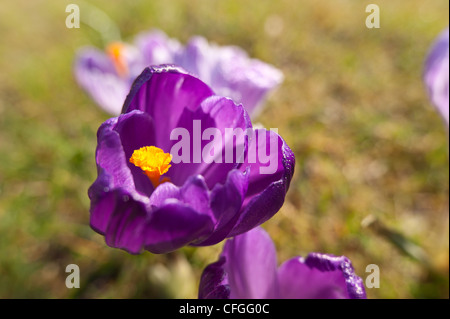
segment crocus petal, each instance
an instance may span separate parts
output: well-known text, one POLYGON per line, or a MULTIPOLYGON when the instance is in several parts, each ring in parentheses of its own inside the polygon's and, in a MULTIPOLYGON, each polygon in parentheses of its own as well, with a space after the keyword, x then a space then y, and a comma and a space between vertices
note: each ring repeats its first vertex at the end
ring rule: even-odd
POLYGON ((179 156, 183 157, 173 161, 172 167, 167 175, 175 185, 182 185, 190 176, 200 174, 202 173, 202 169, 205 165, 202 156, 202 151, 208 142, 202 139, 202 135, 206 129, 215 127, 215 120, 210 114, 205 112, 202 108, 199 108, 194 111, 187 109, 184 110, 180 117, 179 121, 173 129, 173 132, 178 132, 181 130, 187 133, 189 136, 181 136, 180 140, 167 141, 167 144, 173 157, 179 156), (181 150, 178 149, 179 145, 183 147, 181 150))
POLYGON ((111 176, 104 172, 102 172, 97 179, 89 189, 88 193, 91 200, 90 211, 90 224, 93 229, 100 234, 105 235, 111 215, 114 211, 115 207, 114 193, 113 195, 108 187, 111 180, 111 176))
POLYGON ((278 274, 278 278, 280 293, 280 297, 284 299, 347 299, 366 298, 364 286, 361 278, 355 275, 352 265, 349 259, 345 257, 338 257, 331 255, 312 253, 305 259, 300 257, 291 259, 285 262, 280 268, 278 274))
POLYGON ((153 118, 155 125, 155 130, 158 134, 156 143, 161 147, 164 148, 169 145, 171 132, 177 125, 184 110, 187 109, 194 111, 199 107, 202 101, 213 94, 212 90, 204 83, 198 79, 188 74, 181 69, 173 66, 160 66, 145 69, 140 76, 136 79, 124 104, 123 112, 130 112, 133 110, 140 110, 147 113, 153 118))
POLYGON ((277 294, 277 263, 275 246, 266 232, 258 227, 253 230, 229 240, 225 244, 222 256, 226 257, 226 262, 223 266, 227 274, 231 293, 230 297, 234 299, 257 299, 274 298, 277 294))
POLYGON ((220 47, 214 44, 210 43, 202 37, 197 37, 192 38, 186 46, 184 51, 175 58, 175 63, 180 65, 193 74, 197 76, 211 86, 218 95, 229 97, 238 103, 242 103, 250 114, 256 116, 268 91, 278 86, 283 80, 283 75, 281 71, 267 64, 255 59, 250 59, 246 53, 240 48, 233 46, 226 46, 220 47))
POLYGON ((132 254, 136 254, 140 253, 143 247, 143 240, 141 233, 145 225, 148 218, 147 212, 143 203, 133 199, 131 195, 126 193, 123 189, 116 189, 111 191, 105 192, 96 200, 96 205, 93 206, 91 212, 91 227, 101 234, 105 235, 105 239, 107 244, 112 247, 123 249, 132 254))
POLYGON ((136 46, 141 53, 144 61, 146 61, 146 66, 172 63, 174 60, 174 55, 178 54, 182 49, 182 45, 178 41, 168 38, 166 34, 158 30, 154 30, 147 32, 143 32, 139 34, 135 37, 135 41, 136 46))
POLYGON ((164 253, 168 253, 191 243, 197 240, 200 240, 207 236, 213 231, 214 225, 209 215, 199 213, 190 207, 178 201, 175 200, 162 206, 152 212, 150 220, 143 231, 145 239, 145 248, 150 252, 159 254, 164 253))
POLYGON ((222 138, 222 149, 218 148, 218 155, 215 159, 220 158, 220 163, 214 163, 208 164, 203 168, 202 173, 210 187, 215 184, 224 182, 228 172, 236 168, 244 161, 245 153, 248 147, 248 134, 252 132, 252 124, 249 116, 247 112, 241 104, 236 104, 230 99, 216 96, 206 99, 202 105, 202 109, 211 115, 215 120, 215 128, 222 138))
POLYGON ((274 132, 263 130, 255 130, 256 134, 249 147, 249 155, 242 167, 246 169, 250 166, 250 171, 249 188, 236 226, 232 231, 230 236, 241 234, 263 223, 272 217, 282 206, 294 172, 295 162, 295 157, 292 151, 281 137, 274 132))
POLYGON ((149 204, 153 207, 158 207, 162 206, 168 202, 173 201, 173 199, 180 200, 181 200, 180 188, 169 182, 168 183, 164 183, 158 186, 152 194, 149 200, 149 204))
POLYGON ((125 188, 128 192, 137 196, 149 196, 152 192, 154 188, 149 179, 143 173, 141 169, 130 163, 129 159, 133 151, 143 146, 154 145, 154 137, 153 122, 149 115, 139 111, 135 111, 107 121, 99 128, 97 135, 97 143, 96 160, 99 172, 98 179, 103 180, 102 174, 108 174, 111 179, 108 185, 102 185, 110 189, 119 188, 125 188))
POLYGON ((249 59, 244 51, 235 48, 229 52, 228 61, 225 58, 220 65, 222 71, 218 73, 223 76, 223 79, 218 79, 210 85, 215 88, 217 82, 227 83, 224 89, 229 91, 232 98, 236 98, 236 100, 244 105, 249 113, 254 117, 258 115, 262 109, 263 103, 269 91, 274 89, 282 83, 284 78, 282 72, 272 66, 255 59, 249 59))
POLYGON ((94 48, 86 48, 79 51, 75 60, 74 70, 75 78, 78 83, 92 98, 96 103, 108 113, 116 115, 120 114, 122 106, 131 86, 131 81, 127 78, 122 78, 118 76, 110 59, 102 52, 94 48))
POLYGON ((209 203, 210 203, 210 197, 209 190, 204 179, 201 175, 197 175, 191 177, 183 186, 180 190, 180 195, 182 202, 186 204, 197 212, 202 214, 211 215, 209 203))
POLYGON ((228 284, 228 277, 225 271, 224 266, 226 262, 226 257, 221 257, 218 261, 206 267, 202 274, 199 287, 198 299, 230 299, 230 288, 228 284))
POLYGON ((218 62, 219 57, 214 47, 210 46, 207 40, 203 37, 195 36, 190 39, 184 50, 177 55, 176 54, 174 63, 181 66, 194 75, 202 79, 206 83, 212 83, 213 74, 216 70, 216 66, 218 62))
POLYGON ((108 225, 105 235, 105 240, 108 245, 116 248, 123 249, 132 254, 137 254, 141 252, 143 248, 143 240, 142 231, 143 231, 149 216, 143 203, 135 200, 121 189, 117 189, 107 194, 104 200, 110 202, 114 202, 115 204, 114 210, 109 218, 108 225), (111 198, 109 194, 113 194, 114 198, 111 198))
POLYGON ((248 186, 248 172, 242 172, 239 170, 234 170, 229 173, 225 184, 217 184, 211 192, 210 201, 210 205, 214 220, 215 220, 215 228, 213 234, 196 245, 200 246, 213 245, 218 243, 227 237, 239 218, 239 212, 246 194, 248 186))
MULTIPOLYGON (((227 176, 228 172, 238 167, 239 163, 243 161, 248 142, 245 138, 246 131, 251 128, 251 122, 248 115, 242 105, 236 105, 231 99, 216 96, 212 96, 203 101, 198 109, 194 111, 186 109, 181 116, 176 128, 187 130, 190 134, 189 139, 190 153, 189 164, 184 161, 178 164, 174 164, 168 176, 172 178, 174 183, 178 184, 182 184, 187 177, 194 174, 200 174, 204 176, 207 183, 211 189, 216 183, 224 183, 227 176), (214 144, 214 156, 211 156, 212 148, 207 156, 206 154, 211 143, 214 144), (233 133, 241 133, 242 138, 233 139, 233 133), (210 157, 209 162, 206 161, 206 156, 210 157), (208 135, 213 132, 215 137, 208 135)), ((178 143, 178 141, 173 141, 172 145, 178 143)))
POLYGON ((102 174, 108 174, 110 177, 109 185, 104 185, 110 189, 119 188, 123 188, 131 192, 136 189, 135 186, 133 176, 130 171, 128 165, 128 161, 125 155, 120 137, 120 136, 117 132, 113 130, 114 126, 117 124, 118 118, 111 118, 111 119, 102 124, 97 133, 97 141, 96 160, 100 178, 102 178, 102 174))
POLYGON ((150 196, 154 189, 154 188, 148 177, 144 174, 141 168, 137 167, 129 161, 134 151, 146 146, 156 146, 155 137, 154 123, 151 117, 147 114, 140 111, 134 111, 120 116, 119 117, 116 124, 114 125, 113 130, 119 134, 123 150, 128 167, 133 176, 134 184, 137 191, 146 196, 150 196))
POLYGON ((435 42, 427 58, 425 66, 424 78, 430 97, 432 101, 444 118, 448 126, 449 122, 449 28, 443 31, 435 42))

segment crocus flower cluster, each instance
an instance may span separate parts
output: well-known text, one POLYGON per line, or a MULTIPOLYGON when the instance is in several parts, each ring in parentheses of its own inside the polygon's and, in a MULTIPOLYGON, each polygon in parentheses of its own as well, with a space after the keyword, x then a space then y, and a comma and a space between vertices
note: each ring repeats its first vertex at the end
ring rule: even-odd
POLYGON ((448 125, 449 123, 449 30, 447 27, 438 37, 433 45, 425 63, 424 80, 431 100, 441 114, 448 125))
POLYGON ((114 115, 120 114, 123 103, 134 80, 146 66, 165 64, 174 64, 180 66, 210 86, 216 94, 233 99, 237 104, 242 103, 250 114, 255 115, 261 108, 268 92, 278 86, 284 80, 281 72, 272 66, 255 59, 249 58, 245 51, 235 46, 220 46, 210 43, 202 37, 192 37, 185 47, 177 41, 169 38, 160 31, 152 31, 137 35, 133 44, 118 42, 110 43, 104 52, 96 48, 88 47, 80 50, 76 58, 74 70, 76 79, 80 86, 89 93, 96 103, 106 111, 114 115))
POLYGON ((227 238, 241 234, 267 221, 281 208, 294 171, 295 159, 291 150, 280 136, 273 132, 254 128, 245 109, 228 98, 215 95, 211 88, 203 82, 179 68, 171 66, 145 68, 135 82, 124 104, 123 112, 120 116, 109 119, 99 127, 96 155, 98 177, 88 191, 91 202, 91 227, 104 236, 108 245, 136 254, 145 249, 154 253, 166 253, 187 245, 213 245, 227 238), (239 143, 237 138, 223 138, 230 129, 234 132, 245 132, 243 142, 239 143), (212 152, 215 157, 209 162, 201 161, 200 154, 208 157, 212 152), (173 132, 179 132, 183 140, 178 140, 179 136, 173 132), (254 154, 265 155, 256 158, 254 154), (234 156, 230 159, 230 150, 234 156))
POLYGON ((305 258, 297 257, 287 260, 277 269, 277 257, 275 247, 268 234, 260 227, 226 241, 221 255, 218 261, 208 266, 203 272, 199 289, 199 298, 204 299, 359 299, 366 298, 365 288, 362 279, 356 275, 349 259, 326 254, 312 253, 305 258))

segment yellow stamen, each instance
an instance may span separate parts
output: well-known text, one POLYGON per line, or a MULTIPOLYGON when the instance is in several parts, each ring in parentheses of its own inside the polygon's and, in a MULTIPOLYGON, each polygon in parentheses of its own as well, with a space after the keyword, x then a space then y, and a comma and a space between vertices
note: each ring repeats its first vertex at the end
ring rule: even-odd
POLYGON ((161 181, 161 175, 166 174, 170 167, 171 167, 170 163, 172 159, 172 155, 170 153, 166 153, 161 149, 157 147, 153 146, 146 146, 134 151, 129 161, 136 166, 142 169, 149 178, 155 188, 159 185, 165 182, 170 181, 170 179, 165 177, 161 181))
POLYGON ((126 60, 124 56, 125 45, 123 43, 117 42, 112 42, 107 46, 106 51, 107 54, 110 58, 111 59, 118 74, 123 77, 127 76, 129 73, 129 71, 126 60))

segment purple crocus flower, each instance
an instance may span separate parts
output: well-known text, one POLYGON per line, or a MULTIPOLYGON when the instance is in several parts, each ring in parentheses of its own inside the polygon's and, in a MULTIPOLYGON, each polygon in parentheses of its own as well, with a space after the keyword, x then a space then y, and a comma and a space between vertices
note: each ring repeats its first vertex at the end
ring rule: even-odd
POLYGON ((349 258, 316 253, 309 254, 307 258, 297 257, 290 259, 277 268, 277 259, 275 247, 269 235, 260 227, 226 241, 222 254, 218 261, 208 266, 203 272, 200 283, 199 294, 199 299, 349 299, 357 299, 366 298, 365 290, 362 279, 355 274, 349 258))
POLYGON ((170 66, 145 68, 135 82, 124 104, 123 113, 104 122, 98 130, 98 143, 96 154, 98 177, 89 190, 91 221, 92 228, 104 236, 108 245, 136 254, 145 249, 154 253, 166 253, 187 245, 202 246, 215 244, 225 239, 245 232, 261 224, 270 218, 281 208, 293 174, 295 162, 293 153, 280 136, 273 132, 262 129, 253 129, 248 114, 242 106, 234 103, 231 99, 218 96, 203 82, 179 68, 170 66), (244 134, 229 135, 238 131, 244 134))
POLYGON ((449 122, 449 30, 447 27, 439 36, 435 42, 427 58, 425 65, 424 80, 431 100, 445 119, 448 126, 449 122))
POLYGON ((278 86, 283 80, 283 75, 279 70, 267 64, 255 59, 250 59, 242 49, 234 46, 225 46, 221 47, 208 43, 203 37, 193 37, 185 48, 178 41, 168 38, 165 34, 159 31, 152 31, 140 34, 136 37, 133 45, 116 42, 109 45, 104 52, 96 48, 89 47, 78 51, 74 69, 75 77, 80 86, 89 93, 96 103, 106 111, 114 115, 120 114, 123 102, 133 82, 145 67, 152 65, 169 64, 175 64, 180 66, 209 85, 219 95, 231 98, 238 103, 242 103, 248 112, 254 115, 259 111, 268 92, 278 86))

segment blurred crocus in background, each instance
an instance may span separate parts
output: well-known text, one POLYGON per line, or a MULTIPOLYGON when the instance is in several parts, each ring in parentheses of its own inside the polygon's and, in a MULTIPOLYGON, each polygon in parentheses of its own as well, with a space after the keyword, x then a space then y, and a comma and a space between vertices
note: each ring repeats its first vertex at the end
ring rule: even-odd
POLYGON ((119 115, 125 99, 135 78, 148 66, 164 64, 173 64, 181 66, 187 71, 198 77, 212 88, 219 95, 232 98, 236 103, 242 103, 252 116, 257 114, 261 108, 268 92, 278 86, 283 80, 283 74, 276 68, 259 60, 249 58, 246 52, 235 46, 218 46, 201 37, 193 37, 186 46, 181 45, 178 41, 167 37, 164 33, 158 30, 138 34, 134 40, 134 45, 121 42, 111 42, 104 51, 91 47, 81 48, 76 57, 74 69, 75 77, 78 83, 94 100, 99 106, 112 115, 119 115))
POLYGON ((449 123, 449 30, 447 27, 438 37, 433 45, 425 63, 424 79, 430 97, 432 102, 437 108, 444 118, 448 126, 449 123))
POLYGON ((144 248, 154 253, 166 253, 187 245, 213 245, 227 238, 241 234, 263 223, 273 216, 282 206, 294 171, 295 159, 291 150, 277 133, 263 129, 254 129, 245 109, 228 98, 218 96, 203 82, 179 68, 170 66, 149 67, 137 78, 125 102, 122 114, 103 123, 97 133, 98 143, 96 153, 98 177, 88 191, 91 202, 91 227, 105 237, 106 243, 110 246, 123 249, 131 253, 140 253, 144 248), (222 137, 228 129, 252 132, 245 143, 239 144, 234 137, 218 143, 216 135, 212 142, 205 140, 197 141, 195 135, 200 138, 212 130, 222 137), (172 139, 174 131, 187 134, 188 149, 182 148, 182 156, 187 156, 187 161, 176 161, 173 157, 180 155, 173 152, 174 145, 180 143, 172 139), (214 161, 195 160, 195 156, 210 154, 214 150, 214 161), (261 147, 268 158, 251 161, 252 152, 261 155, 261 147), (234 157, 231 162, 226 159, 227 150, 232 150, 234 157), (273 165, 274 170, 269 173, 261 173, 263 169, 273 165))
POLYGON ((367 297, 362 279, 356 275, 349 259, 343 256, 339 257, 327 254, 311 253, 306 258, 298 257, 287 260, 278 269, 277 264, 277 256, 274 244, 269 236, 262 228, 258 227, 246 233, 227 240, 222 253, 218 261, 208 266, 203 272, 200 283, 199 294, 199 299, 362 299, 367 297))

